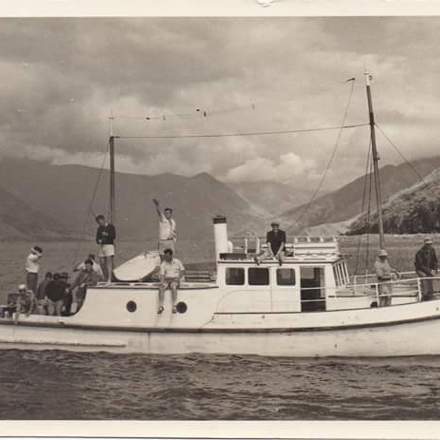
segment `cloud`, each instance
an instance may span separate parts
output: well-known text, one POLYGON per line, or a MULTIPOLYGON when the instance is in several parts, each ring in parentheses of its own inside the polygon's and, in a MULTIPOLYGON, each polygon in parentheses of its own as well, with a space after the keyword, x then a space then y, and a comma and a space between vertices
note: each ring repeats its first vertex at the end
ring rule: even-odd
POLYGON ((284 182, 289 181, 298 176, 304 176, 314 171, 315 165, 312 160, 305 160, 293 153, 288 153, 281 156, 278 163, 266 158, 258 157, 248 160, 244 163, 230 170, 225 176, 225 180, 229 182, 241 182, 245 181, 252 182, 265 181, 263 180, 284 182))
MULTIPOLYGON (((143 136, 234 133, 332 126, 341 124, 350 88, 345 79, 357 76, 347 123, 367 122, 368 117, 363 80, 364 65, 374 72, 373 92, 376 120, 407 157, 414 158, 437 154, 440 50, 436 37, 440 28, 440 17, 414 18, 342 17, 336 18, 162 18, 0 19, 0 157, 18 155, 61 163, 99 164, 108 142, 110 111, 119 117, 114 124, 115 135, 143 136), (150 120, 131 118, 138 115, 158 117, 150 120), (207 112, 206 118, 196 111, 197 107, 207 112)), ((189 175, 205 171, 230 182, 265 180, 287 182, 300 190, 319 180, 334 147, 336 131, 301 134, 212 138, 128 140, 117 140, 117 165, 124 171, 151 174, 166 172, 189 175)), ((358 128, 344 131, 333 166, 326 182, 326 188, 340 186, 364 172, 369 130, 358 128)), ((382 163, 395 163, 402 160, 379 135, 382 163)))

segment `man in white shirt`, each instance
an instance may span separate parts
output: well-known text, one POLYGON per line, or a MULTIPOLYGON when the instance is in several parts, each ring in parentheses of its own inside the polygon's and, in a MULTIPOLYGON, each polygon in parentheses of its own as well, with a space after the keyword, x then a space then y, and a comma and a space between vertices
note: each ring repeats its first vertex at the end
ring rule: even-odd
POLYGON ((175 253, 175 243, 177 238, 176 227, 176 223, 172 216, 174 211, 170 208, 165 208, 163 212, 161 210, 159 201, 157 199, 153 199, 159 219, 159 239, 158 246, 160 254, 163 256, 165 249, 170 249, 175 253))
POLYGON ((40 267, 39 260, 41 259, 43 252, 42 248, 38 246, 34 246, 31 250, 29 255, 28 255, 25 263, 26 281, 26 285, 28 289, 32 291, 35 295, 37 291, 38 283, 38 275, 40 267))
POLYGON ((176 313, 177 291, 181 280, 183 279, 185 270, 183 265, 178 259, 174 258, 172 249, 165 249, 164 254, 164 259, 160 266, 160 276, 159 299, 159 303, 158 314, 161 314, 164 310, 164 297, 166 289, 170 289, 172 293, 172 313, 176 313))

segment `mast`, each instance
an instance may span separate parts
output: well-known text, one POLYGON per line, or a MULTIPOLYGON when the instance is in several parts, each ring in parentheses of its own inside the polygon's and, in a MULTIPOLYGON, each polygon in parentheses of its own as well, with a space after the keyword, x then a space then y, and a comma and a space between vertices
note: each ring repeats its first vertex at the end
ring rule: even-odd
POLYGON ((385 246, 382 211, 382 197, 380 179, 378 162, 380 158, 378 156, 376 140, 375 127, 375 123, 370 82, 371 76, 369 72, 365 72, 367 97, 368 103, 369 117, 371 140, 372 149, 373 169, 375 187, 376 203, 378 216, 379 238, 379 245, 382 250, 385 246))
POLYGON ((114 158, 115 160, 114 147, 114 140, 115 138, 112 134, 109 138, 109 144, 110 166, 110 220, 111 225, 115 223, 115 163, 114 158))
POLYGON ((113 122, 114 118, 112 110, 109 119, 109 127, 110 131, 109 138, 109 146, 110 168, 110 189, 109 193, 110 197, 110 218, 109 220, 111 224, 115 224, 115 158, 114 143, 115 137, 113 134, 113 122))

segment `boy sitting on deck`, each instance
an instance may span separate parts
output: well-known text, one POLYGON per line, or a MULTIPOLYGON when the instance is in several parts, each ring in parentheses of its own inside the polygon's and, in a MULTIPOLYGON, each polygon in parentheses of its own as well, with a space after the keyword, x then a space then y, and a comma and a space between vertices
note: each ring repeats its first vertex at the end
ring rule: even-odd
POLYGON ((164 297, 166 289, 171 289, 172 295, 172 301, 173 305, 172 309, 172 313, 176 313, 177 291, 181 281, 184 277, 184 272, 185 270, 183 264, 177 258, 173 258, 173 249, 164 249, 164 259, 160 266, 160 276, 159 299, 159 303, 158 314, 161 314, 164 310, 164 297))

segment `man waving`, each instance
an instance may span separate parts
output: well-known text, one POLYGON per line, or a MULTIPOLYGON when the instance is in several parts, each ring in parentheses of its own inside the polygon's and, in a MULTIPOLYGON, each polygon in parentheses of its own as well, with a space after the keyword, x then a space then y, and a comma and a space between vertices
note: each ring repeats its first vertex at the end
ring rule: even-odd
POLYGON ((176 228, 176 223, 173 217, 173 210, 167 207, 162 212, 159 201, 157 199, 153 199, 159 219, 159 239, 158 246, 160 254, 163 255, 165 249, 171 249, 175 254, 175 245, 177 237, 176 228))

